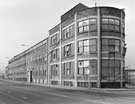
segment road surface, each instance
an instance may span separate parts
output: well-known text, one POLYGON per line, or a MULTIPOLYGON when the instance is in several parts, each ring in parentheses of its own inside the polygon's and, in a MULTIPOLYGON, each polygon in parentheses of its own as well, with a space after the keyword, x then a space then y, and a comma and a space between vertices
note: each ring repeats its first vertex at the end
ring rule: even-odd
POLYGON ((75 90, 63 89, 44 87, 42 86, 32 85, 21 83, 17 83, 1 80, 0 81, 0 104, 135 104, 135 91, 104 91, 99 92, 97 91, 83 91, 75 90))

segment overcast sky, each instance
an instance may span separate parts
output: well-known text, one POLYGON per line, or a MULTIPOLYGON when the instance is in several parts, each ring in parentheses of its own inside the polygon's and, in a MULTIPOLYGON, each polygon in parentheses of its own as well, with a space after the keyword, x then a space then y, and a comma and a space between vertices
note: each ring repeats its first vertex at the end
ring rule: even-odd
POLYGON ((120 9, 125 8, 126 18, 126 41, 128 49, 127 48, 126 61, 126 65, 130 65, 131 68, 135 68, 135 40, 135 25, 135 0, 0 0, 0 68, 4 67, 7 63, 8 59, 9 59, 28 48, 38 42, 42 40, 48 36, 48 30, 59 23, 60 21, 60 16, 73 7, 79 3, 82 3, 92 8, 95 4, 95 2, 97 2, 97 6, 112 6, 120 8, 120 9), (25 44, 28 46, 21 46, 21 44, 25 44))

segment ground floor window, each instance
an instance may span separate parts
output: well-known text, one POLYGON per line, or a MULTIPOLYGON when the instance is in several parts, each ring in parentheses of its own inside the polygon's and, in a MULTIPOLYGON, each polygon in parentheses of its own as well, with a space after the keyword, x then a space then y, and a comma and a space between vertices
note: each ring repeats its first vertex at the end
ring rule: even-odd
POLYGON ((71 86, 72 87, 73 86, 73 82, 71 81, 64 81, 64 85, 67 86, 71 86))
POLYGON ((86 82, 79 82, 77 83, 78 87, 87 87, 96 88, 97 86, 97 82, 88 82, 90 83, 86 82))
POLYGON ((102 60, 101 69, 102 67, 101 72, 101 78, 102 80, 106 80, 111 81, 120 80, 120 76, 121 72, 120 69, 121 71, 121 62, 120 64, 121 61, 120 60, 112 59, 104 59, 102 60))
POLYGON ((58 85, 58 81, 51 81, 51 84, 54 85, 58 85))
POLYGON ((78 82, 77 85, 79 87, 88 87, 88 82, 78 82))

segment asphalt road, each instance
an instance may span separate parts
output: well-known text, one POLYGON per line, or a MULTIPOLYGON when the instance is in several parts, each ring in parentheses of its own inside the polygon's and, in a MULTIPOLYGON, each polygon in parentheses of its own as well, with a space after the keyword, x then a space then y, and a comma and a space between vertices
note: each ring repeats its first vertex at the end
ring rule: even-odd
POLYGON ((0 104, 135 104, 135 91, 107 91, 103 92, 93 91, 86 91, 72 90, 66 89, 50 88, 41 86, 25 84, 21 83, 16 83, 0 80, 0 104))

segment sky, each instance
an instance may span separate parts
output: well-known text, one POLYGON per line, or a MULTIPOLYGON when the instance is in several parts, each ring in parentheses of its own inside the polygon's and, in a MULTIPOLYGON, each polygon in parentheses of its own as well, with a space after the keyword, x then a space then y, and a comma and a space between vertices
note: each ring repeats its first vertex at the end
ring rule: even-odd
POLYGON ((125 8, 126 18, 125 22, 126 28, 126 39, 127 47, 126 62, 126 66, 128 66, 131 68, 135 68, 135 40, 134 42, 135 36, 134 26, 135 24, 135 0, 0 0, 0 69, 2 70, 6 66, 9 59, 18 54, 47 37, 48 37, 48 30, 52 28, 60 22, 60 16, 79 3, 83 3, 83 4, 88 6, 91 7, 95 6, 95 1, 97 4, 97 6, 111 6, 115 7, 120 8, 120 9, 125 8), (23 47, 22 44, 26 44, 23 47))

